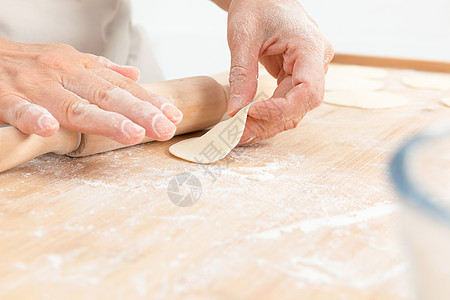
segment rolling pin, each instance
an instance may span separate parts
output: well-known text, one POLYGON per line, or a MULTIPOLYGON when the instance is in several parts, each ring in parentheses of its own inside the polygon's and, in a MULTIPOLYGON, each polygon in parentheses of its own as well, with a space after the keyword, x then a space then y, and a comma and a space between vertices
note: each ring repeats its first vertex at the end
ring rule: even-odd
MULTIPOLYGON (((35 135, 28 135, 11 126, 0 128, 0 173, 15 167, 27 161, 46 153, 53 153, 75 157, 81 157, 122 148, 130 146, 121 144, 107 137, 81 134, 62 128, 55 135, 48 137, 43 137, 35 135)), ((220 122, 226 112, 229 96, 229 86, 221 84, 211 77, 203 76, 166 81, 144 85, 144 87, 168 99, 183 112, 183 120, 177 127, 176 135, 197 131, 210 127, 220 122)), ((266 78, 259 82, 258 93, 270 94, 276 86, 276 81, 266 78)), ((140 144, 152 141, 147 136, 140 144)), ((223 83, 224 76, 220 75, 217 79, 223 83)))

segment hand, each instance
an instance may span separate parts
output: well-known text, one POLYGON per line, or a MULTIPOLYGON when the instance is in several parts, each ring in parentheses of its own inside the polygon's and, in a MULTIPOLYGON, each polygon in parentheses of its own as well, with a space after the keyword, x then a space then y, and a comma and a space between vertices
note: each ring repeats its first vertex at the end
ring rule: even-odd
POLYGON ((176 125, 182 120, 182 113, 165 99, 144 89, 135 82, 139 76, 139 71, 133 67, 116 65, 105 58, 79 52, 70 46, 57 44, 22 44, 0 38, 0 123, 13 125, 25 133, 49 136, 57 132, 60 126, 78 132, 107 136, 123 144, 136 144, 146 135, 155 140, 167 140, 174 136, 176 125))
POLYGON ((240 109, 244 107, 254 99, 257 88, 258 68, 258 60, 262 63, 270 74, 278 79, 278 86, 271 98, 252 105, 249 111, 247 123, 240 145, 251 144, 273 136, 280 132, 295 128, 306 113, 320 105, 324 95, 325 74, 334 54, 332 46, 323 36, 314 22, 306 13, 297 0, 232 0, 228 10, 228 41, 231 52, 231 66, 230 75, 231 95, 228 110, 229 115, 233 115, 240 109))

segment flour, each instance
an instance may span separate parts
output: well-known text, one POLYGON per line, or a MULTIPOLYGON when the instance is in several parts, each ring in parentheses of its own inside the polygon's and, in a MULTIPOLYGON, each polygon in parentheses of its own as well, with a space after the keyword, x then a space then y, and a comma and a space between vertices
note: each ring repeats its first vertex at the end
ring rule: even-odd
MULTIPOLYGON (((132 266, 131 276, 122 278, 116 292, 118 296, 165 299, 186 298, 199 290, 208 290, 217 283, 224 284, 248 271, 256 272, 268 280, 283 278, 284 289, 301 290, 308 286, 329 289, 337 285, 364 293, 368 290, 377 291, 387 286, 393 286, 392 294, 402 295, 409 290, 404 284, 406 272, 404 262, 399 259, 398 242, 392 236, 392 216, 396 211, 396 206, 388 201, 379 204, 380 198, 388 194, 389 186, 379 175, 372 181, 364 180, 365 170, 354 169, 355 180, 349 181, 344 158, 336 163, 326 163, 300 151, 290 153, 285 149, 261 142, 257 145, 235 149, 218 164, 207 168, 180 160, 172 164, 162 159, 146 165, 145 158, 154 155, 152 147, 141 146, 79 159, 46 155, 20 166, 16 171, 19 181, 27 182, 44 178, 60 190, 62 194, 51 194, 52 201, 32 202, 29 211, 23 212, 24 217, 37 221, 45 219, 55 225, 49 231, 36 225, 23 229, 29 233, 30 243, 53 242, 58 248, 60 241, 53 237, 68 236, 72 240, 84 240, 88 242, 60 252, 50 251, 26 261, 19 259, 10 262, 10 268, 16 272, 24 272, 41 283, 50 285, 63 283, 74 288, 93 288, 104 289, 112 277, 120 276, 124 265, 132 266), (165 195, 170 178, 184 172, 192 173, 201 181, 204 195, 194 207, 183 210, 174 206, 167 198, 154 196, 165 195), (95 247, 100 255, 93 258, 90 247, 95 247)), ((339 140, 325 139, 323 147, 341 147, 355 149, 355 154, 371 148, 374 156, 394 146, 390 143, 371 138, 359 127, 357 120, 348 120, 355 133, 339 140)), ((364 167, 380 174, 387 165, 381 160, 368 162, 364 167)), ((330 127, 335 124, 329 120, 307 119, 314 127, 328 122, 330 127)), ((3 194, 8 196, 18 192, 19 186, 1 188, 12 190, 3 194)), ((46 190, 38 190, 41 199, 47 199, 46 190)), ((14 207, 14 201, 1 203, 14 207)))
POLYGON ((13 265, 18 269, 22 270, 26 270, 28 267, 27 265, 21 262, 17 262, 13 265))
MULTIPOLYGON (((393 239, 381 241, 379 235, 368 241, 363 233, 354 237, 366 245, 354 255, 339 252, 349 240, 349 228, 371 226, 395 212, 396 208, 392 203, 375 204, 379 196, 388 186, 381 185, 366 186, 357 182, 346 182, 339 169, 332 169, 326 164, 315 163, 310 157, 293 153, 284 153, 281 159, 277 150, 263 154, 259 150, 264 144, 254 146, 234 149, 221 165, 222 170, 211 169, 216 176, 215 182, 201 166, 185 162, 171 166, 156 165, 151 167, 136 165, 130 166, 123 162, 123 158, 148 154, 138 148, 121 150, 86 159, 76 159, 47 155, 19 167, 25 170, 30 167, 39 174, 81 186, 56 200, 65 202, 68 210, 75 208, 70 203, 71 193, 84 195, 83 204, 84 209, 53 229, 74 236, 92 236, 117 250, 110 252, 105 249, 105 257, 78 260, 82 257, 89 257, 89 249, 82 245, 73 252, 51 253, 34 262, 13 261, 14 268, 20 270, 26 267, 46 283, 68 283, 83 288, 101 285, 127 262, 133 262, 146 255, 157 245, 169 254, 177 246, 173 256, 165 256, 160 263, 156 261, 136 269, 132 278, 123 281, 118 293, 142 297, 167 298, 183 297, 192 292, 192 285, 199 289, 206 289, 214 282, 238 276, 244 266, 255 268, 262 274, 282 273, 292 279, 296 288, 332 286, 339 284, 352 289, 374 289, 383 283, 405 277, 405 264, 396 264, 377 269, 367 265, 370 257, 382 251, 391 251, 396 247, 393 239), (206 196, 197 203, 195 213, 182 211, 173 207, 169 200, 163 203, 154 203, 149 195, 156 192, 166 193, 169 178, 183 172, 190 172, 200 179, 206 196), (239 227, 243 220, 251 220, 237 232, 227 233, 225 220, 234 220, 239 227), (91 225, 89 220, 101 218, 105 211, 113 211, 115 221, 104 220, 100 226, 91 225), (179 246, 177 235, 194 228, 190 234, 192 242, 179 246), (193 244, 202 249, 208 249, 200 259, 191 259, 193 244), (217 236, 202 240, 203 225, 216 232, 217 236), (85 177, 82 172, 93 162, 97 163, 95 173, 85 177), (170 273, 177 274, 166 278, 162 275, 157 284, 150 280, 155 272, 162 274, 170 273), (139 235, 132 245, 127 245, 125 238, 130 231, 139 235), (330 237, 327 247, 316 247, 325 233, 330 237), (288 249, 279 249, 277 245, 283 240, 290 240, 288 249), (261 196, 256 202, 247 200, 258 191, 261 196), (316 174, 303 173, 301 168, 313 168, 316 174), (118 193, 124 196, 118 202, 109 200, 118 193), (226 216, 217 219, 217 210, 226 216), (266 251, 275 251, 269 260, 266 251), (145 224, 160 224, 148 229, 145 224), (75 267, 72 261, 79 261, 75 267), (315 254, 313 249, 322 251, 315 254), (184 261, 190 261, 189 267, 184 261), (263 213, 265 218, 258 218, 263 213)), ((36 217, 56 218, 49 210, 41 210, 37 207, 29 213, 36 217)), ((380 230, 374 230, 370 235, 378 235, 380 230)), ((38 226, 31 233, 42 231, 38 226)), ((400 285, 398 295, 405 290, 400 285)))
POLYGON ((51 254, 53 255, 47 255, 47 257, 46 257, 48 261, 55 270, 59 269, 60 268, 62 263, 63 263, 63 259, 58 255, 51 254))
POLYGON ((204 221, 208 220, 204 217, 195 215, 182 215, 180 216, 152 216, 152 218, 161 220, 170 221, 180 222, 189 221, 204 221))
POLYGON ((285 168, 287 168, 291 165, 289 161, 274 161, 272 162, 268 162, 261 166, 255 167, 242 167, 228 168, 223 171, 223 176, 227 176, 236 177, 243 180, 262 181, 270 181, 276 178, 279 171, 285 168))
POLYGON ((249 239, 255 238, 260 239, 276 239, 280 237, 283 232, 291 232, 294 230, 299 230, 305 233, 309 233, 324 228, 336 228, 343 227, 369 221, 373 218, 383 217, 391 214, 396 211, 396 206, 391 203, 383 203, 377 204, 374 207, 357 211, 352 211, 344 215, 340 215, 324 218, 309 219, 304 221, 298 222, 291 225, 281 227, 262 232, 248 236, 249 239))
POLYGON ((380 282, 380 277, 385 281, 397 276, 401 276, 404 272, 409 271, 410 267, 406 264, 399 264, 382 273, 374 273, 364 278, 358 278, 347 266, 347 262, 329 261, 317 256, 313 256, 308 258, 300 257, 294 257, 290 259, 290 265, 283 267, 284 266, 275 265, 262 259, 256 260, 259 266, 269 268, 299 279, 298 288, 304 288, 307 284, 320 287, 326 284, 335 284, 337 280, 345 281, 348 286, 359 289, 364 289, 372 286, 380 282))
POLYGON ((41 229, 36 230, 33 234, 34 236, 39 237, 43 237, 46 233, 46 231, 41 228, 41 229))

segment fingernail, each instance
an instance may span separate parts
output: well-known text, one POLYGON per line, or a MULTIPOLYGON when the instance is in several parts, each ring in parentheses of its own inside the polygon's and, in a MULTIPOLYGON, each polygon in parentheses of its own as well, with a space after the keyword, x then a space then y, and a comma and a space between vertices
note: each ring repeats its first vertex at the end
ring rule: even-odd
POLYGON ((238 95, 232 95, 234 96, 230 97, 230 100, 227 112, 228 114, 232 114, 233 113, 237 110, 241 108, 242 97, 238 95))
POLYGON ((145 129, 142 127, 128 120, 123 120, 121 128, 123 133, 128 137, 133 138, 131 137, 136 137, 144 134, 145 133, 145 129))
POLYGON ((40 116, 37 122, 38 125, 41 130, 46 131, 55 129, 59 127, 59 125, 57 121, 53 118, 46 115, 41 115, 43 116, 40 116))
POLYGON ((171 122, 167 120, 165 116, 161 114, 158 114, 153 117, 152 124, 152 126, 155 132, 158 136, 159 137, 173 136, 176 130, 176 126, 171 122))
POLYGON ((240 143, 242 145, 248 144, 249 143, 255 139, 256 137, 256 135, 240 143))
POLYGON ((178 125, 181 121, 183 117, 183 113, 176 107, 173 104, 169 103, 164 103, 161 107, 161 111, 173 122, 178 125))

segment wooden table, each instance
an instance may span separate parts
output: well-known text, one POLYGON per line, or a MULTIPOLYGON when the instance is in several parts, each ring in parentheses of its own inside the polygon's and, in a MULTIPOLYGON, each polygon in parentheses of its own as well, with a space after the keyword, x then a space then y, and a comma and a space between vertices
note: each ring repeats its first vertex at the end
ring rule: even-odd
POLYGON ((210 166, 195 165, 175 158, 168 153, 169 146, 186 137, 179 137, 165 143, 152 143, 80 159, 46 155, 0 175, 0 299, 124 299, 411 299, 413 294, 409 267, 403 254, 396 224, 397 205, 388 179, 387 166, 393 153, 403 141, 426 126, 449 118, 450 110, 439 103, 444 92, 410 89, 400 84, 401 77, 411 71, 392 70, 387 81, 391 90, 407 95, 412 100, 409 106, 387 110, 365 110, 324 105, 307 115, 298 128, 253 146, 235 149, 225 160, 210 166), (201 199, 191 207, 178 207, 169 200, 167 189, 170 179, 182 173, 190 173, 201 181, 201 199))

